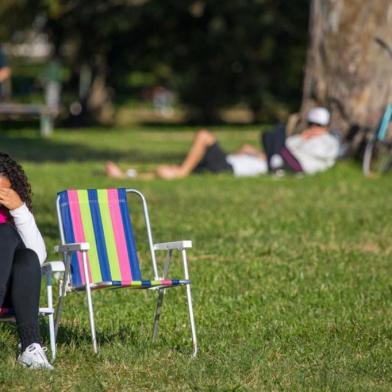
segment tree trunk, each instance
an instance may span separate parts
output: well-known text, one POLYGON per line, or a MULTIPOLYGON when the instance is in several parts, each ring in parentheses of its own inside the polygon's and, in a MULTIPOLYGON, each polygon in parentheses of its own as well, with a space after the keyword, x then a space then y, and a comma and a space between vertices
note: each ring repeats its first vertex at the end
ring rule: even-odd
POLYGON ((114 118, 114 110, 111 98, 111 95, 109 87, 107 83, 107 73, 106 64, 101 60, 96 67, 95 72, 93 72, 93 78, 87 100, 87 108, 90 119, 91 118, 98 123, 105 125, 112 125, 114 118))
POLYGON ((347 132, 348 128, 354 124, 366 127, 375 127, 382 112, 387 103, 392 101, 392 55, 384 45, 392 46, 392 0, 312 0, 310 19, 310 41, 304 83, 301 117, 305 118, 306 113, 311 106, 318 105, 326 106, 332 110, 332 126, 347 132))

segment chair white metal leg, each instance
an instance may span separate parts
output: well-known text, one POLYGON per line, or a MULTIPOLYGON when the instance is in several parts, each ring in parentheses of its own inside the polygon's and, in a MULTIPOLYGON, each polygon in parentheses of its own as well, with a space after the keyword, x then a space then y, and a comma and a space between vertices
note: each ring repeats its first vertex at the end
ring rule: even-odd
POLYGON ((195 323, 194 318, 193 309, 191 292, 191 288, 189 284, 186 287, 186 291, 188 306, 189 317, 191 328, 192 339, 193 345, 193 350, 192 357, 196 357, 198 350, 198 345, 197 340, 195 323))
MULTIPOLYGON (((191 332, 193 345, 193 350, 192 357, 196 357, 198 350, 197 338, 196 333, 196 328, 194 318, 193 307, 192 303, 191 288, 189 283, 186 287, 186 292, 188 307, 189 319, 191 328, 191 332)), ((183 264, 184 270, 184 278, 188 280, 189 278, 188 266, 187 262, 186 251, 185 249, 182 249, 181 253, 182 253, 183 264)))
MULTIPOLYGON (((153 341, 155 341, 158 335, 158 325, 160 320, 161 312, 161 308, 163 304, 163 301, 165 293, 165 289, 160 289, 159 292, 158 296, 156 309, 154 318, 153 333, 153 341)), ((163 278, 166 279, 168 275, 168 273, 173 251, 169 249, 166 261, 164 265, 163 278)))
POLYGON ((88 305, 89 313, 90 328, 91 330, 92 341, 94 353, 98 352, 97 346, 96 335, 94 317, 92 300, 91 291, 88 272, 87 264, 86 253, 84 250, 82 253, 83 263, 83 265, 86 282, 86 289, 88 305))
MULTIPOLYGON (((53 360, 54 360, 56 356, 56 340, 55 335, 54 320, 54 316, 51 312, 48 316, 49 331, 52 361, 53 360)), ((46 271, 47 291, 47 299, 48 307, 49 309, 53 309, 53 303, 52 282, 52 275, 50 271, 48 271, 47 273, 46 271)))

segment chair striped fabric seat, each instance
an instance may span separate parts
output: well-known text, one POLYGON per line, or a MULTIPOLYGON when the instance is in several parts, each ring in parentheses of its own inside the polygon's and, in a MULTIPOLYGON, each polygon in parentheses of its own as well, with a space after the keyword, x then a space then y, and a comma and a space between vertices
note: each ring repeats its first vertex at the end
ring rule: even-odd
MULTIPOLYGON (((192 282, 190 280, 180 279, 164 279, 160 280, 150 280, 134 281, 124 284, 126 283, 118 281, 104 282, 96 283, 91 286, 92 289, 111 288, 115 289, 120 288, 140 289, 159 288, 166 288, 189 284, 192 282)), ((81 291, 85 289, 85 285, 80 285, 82 286, 73 287, 72 290, 81 291)))
MULTIPOLYGON (((87 255, 88 277, 92 288, 101 288, 110 286, 117 287, 127 287, 139 289, 145 289, 155 287, 169 287, 189 284, 190 280, 178 279, 143 280, 141 274, 131 219, 129 212, 126 189, 114 189, 67 190, 59 193, 59 203, 62 223, 63 243, 90 243, 90 249, 87 255)), ((86 285, 86 278, 84 273, 82 256, 81 252, 74 252, 71 257, 71 282, 73 290, 83 290, 86 285)))

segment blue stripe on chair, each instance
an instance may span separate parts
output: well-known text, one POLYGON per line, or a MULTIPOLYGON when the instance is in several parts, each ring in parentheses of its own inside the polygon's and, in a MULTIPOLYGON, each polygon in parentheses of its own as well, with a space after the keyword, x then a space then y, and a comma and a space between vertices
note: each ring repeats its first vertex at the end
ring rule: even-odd
POLYGON ((144 288, 148 288, 151 287, 151 281, 149 280, 142 280, 142 284, 140 285, 144 288))
POLYGON ((110 271, 110 267, 107 252, 105 239, 102 222, 98 201, 98 195, 96 189, 88 189, 88 196, 95 237, 98 256, 102 278, 102 281, 110 281, 112 280, 110 271))
MULTIPOLYGON (((57 194, 60 196, 60 210, 63 223, 62 229, 64 233, 65 243, 74 243, 75 239, 73 229, 72 219, 71 216, 67 191, 64 191, 57 194)), ((77 255, 74 251, 71 256, 71 260, 72 280, 73 285, 78 286, 82 284, 77 255)))
POLYGON ((139 266, 138 256, 137 255, 135 241, 131 221, 130 214, 128 210, 128 206, 126 190, 123 188, 118 188, 118 195, 119 203, 124 229, 124 233, 126 241, 130 263, 132 278, 132 280, 141 281, 141 274, 139 266))

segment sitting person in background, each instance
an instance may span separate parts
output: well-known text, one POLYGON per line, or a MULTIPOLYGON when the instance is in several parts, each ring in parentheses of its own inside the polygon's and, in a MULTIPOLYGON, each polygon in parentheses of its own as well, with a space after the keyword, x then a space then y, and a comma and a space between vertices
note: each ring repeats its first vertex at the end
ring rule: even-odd
POLYGON ((324 171, 333 166, 339 155, 339 139, 334 135, 329 132, 330 114, 328 110, 322 107, 316 107, 309 111, 307 117, 307 126, 305 130, 299 134, 291 136, 286 138, 286 131, 284 126, 278 126, 271 132, 263 133, 261 136, 263 146, 266 153, 268 166, 270 172, 277 172, 284 170, 298 173, 311 174, 324 171))
MULTIPOLYGON (((192 145, 183 162, 179 165, 159 165, 154 176, 165 179, 183 178, 193 173, 208 171, 213 173, 230 172, 237 176, 256 176, 272 172, 287 170, 298 173, 311 174, 325 170, 334 165, 337 158, 339 149, 339 140, 328 132, 330 113, 324 108, 313 108, 308 114, 308 127, 300 134, 286 138, 284 127, 279 126, 271 132, 262 133, 262 141, 265 153, 250 145, 243 145, 236 153, 226 154, 221 147, 212 133, 204 129, 197 132, 192 145)), ((117 165, 109 161, 106 165, 106 173, 109 177, 126 178, 128 172, 123 172, 117 165)))

